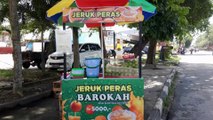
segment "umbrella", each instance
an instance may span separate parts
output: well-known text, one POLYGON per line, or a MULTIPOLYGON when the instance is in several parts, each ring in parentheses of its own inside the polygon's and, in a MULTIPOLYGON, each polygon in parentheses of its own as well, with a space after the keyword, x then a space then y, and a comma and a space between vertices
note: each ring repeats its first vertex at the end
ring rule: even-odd
MULTIPOLYGON (((63 22, 62 17, 64 8, 73 7, 84 9, 93 8, 105 7, 118 6, 141 6, 143 10, 142 13, 143 11, 144 20, 147 20, 156 14, 156 7, 151 4, 145 0, 115 0, 117 1, 113 0, 63 0, 61 1, 47 11, 47 19, 52 21, 57 24, 62 24, 63 22)), ((82 27, 84 24, 79 22, 74 22, 76 23, 67 23, 71 26, 78 27, 82 27)), ((88 27, 96 27, 101 25, 98 23, 90 23, 90 25, 88 25, 86 24, 88 27)), ((110 23, 112 24, 104 25, 107 26, 113 26, 114 24, 110 23)))
MULTIPOLYGON (((63 0, 51 8, 47 11, 47 18, 58 24, 66 23, 73 24, 70 26, 78 26, 76 27, 83 26, 83 24, 86 24, 88 28, 89 27, 101 27, 101 36, 102 42, 103 40, 103 34, 102 27, 105 26, 112 26, 116 23, 119 22, 123 23, 124 22, 131 23, 129 22, 134 22, 135 18, 140 24, 139 25, 140 29, 139 36, 141 39, 141 21, 146 20, 147 20, 151 17, 156 14, 156 7, 151 4, 145 0, 92 0, 63 0), (134 18, 132 19, 127 17, 131 16, 130 17, 134 16, 134 18), (98 16, 98 13, 100 13, 100 16, 98 16)), ((139 77, 141 77, 141 65, 139 65, 139 77)), ((139 61, 141 64, 141 56, 139 56, 139 61)), ((104 59, 102 59, 102 63, 104 66, 104 59)), ((104 58, 103 55, 103 48, 102 51, 102 58, 104 58)), ((103 78, 104 76, 104 67, 103 69, 103 78)), ((103 47, 103 42, 102 43, 102 49, 103 47)))

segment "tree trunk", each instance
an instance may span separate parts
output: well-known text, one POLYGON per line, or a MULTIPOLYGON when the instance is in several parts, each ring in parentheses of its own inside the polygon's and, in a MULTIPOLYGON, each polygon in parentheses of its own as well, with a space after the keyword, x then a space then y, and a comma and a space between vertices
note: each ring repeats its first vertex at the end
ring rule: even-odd
POLYGON ((151 68, 155 68, 156 66, 155 59, 156 49, 157 41, 155 40, 150 40, 149 45, 148 54, 146 63, 145 67, 151 68))
POLYGON ((13 54, 14 66, 13 70, 14 74, 13 83, 13 92, 14 94, 23 95, 22 84, 23 80, 22 71, 22 60, 21 53, 20 36, 19 25, 18 21, 17 6, 17 0, 9 0, 9 19, 11 27, 11 31, 12 37, 11 36, 13 47, 13 54))
POLYGON ((74 59, 74 66, 72 67, 77 68, 81 67, 80 66, 79 53, 79 49, 78 34, 78 28, 77 27, 73 27, 73 45, 74 59))
POLYGON ((139 45, 140 42, 137 42, 131 50, 130 52, 133 53, 134 53, 134 54, 136 58, 139 54, 139 51, 142 51, 143 49, 149 41, 148 39, 143 36, 142 39, 142 43, 143 44, 139 45))
POLYGON ((45 72, 45 63, 44 50, 44 30, 42 28, 41 35, 42 49, 41 59, 41 63, 39 63, 37 64, 41 64, 42 72, 45 72))
MULTIPOLYGON (((103 39, 103 41, 102 41, 101 37, 101 27, 99 27, 99 32, 100 44, 101 48, 102 46, 102 42, 103 42, 103 47, 102 49, 104 49, 104 58, 107 58, 107 53, 105 45, 104 38, 103 39)), ((102 36, 103 37, 105 37, 103 36, 102 36)))
POLYGON ((49 37, 50 42, 50 46, 47 52, 47 56, 48 55, 56 51, 56 48, 55 41, 56 43, 55 38, 55 30, 51 30, 49 37))

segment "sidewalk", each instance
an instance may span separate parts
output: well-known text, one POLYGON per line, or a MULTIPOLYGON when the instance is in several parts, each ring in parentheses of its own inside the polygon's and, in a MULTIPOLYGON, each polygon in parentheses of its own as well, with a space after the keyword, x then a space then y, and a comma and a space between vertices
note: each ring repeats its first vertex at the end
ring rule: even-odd
MULTIPOLYGON (((144 94, 145 105, 145 109, 144 107, 145 113, 145 120, 149 119, 151 120, 154 118, 150 119, 150 117, 156 116, 156 113, 157 112, 152 112, 156 109, 156 105, 161 109, 157 110, 159 115, 161 117, 162 113, 162 107, 163 103, 160 104, 160 106, 157 104, 158 100, 161 96, 162 92, 164 89, 166 81, 171 78, 171 74, 175 72, 172 72, 175 70, 176 66, 167 66, 160 64, 158 66, 157 64, 157 69, 142 69, 142 76, 144 79, 145 87, 144 85, 144 90, 145 96, 144 94), (154 113, 155 115, 153 115, 154 113)), ((45 93, 46 92, 40 92, 41 95, 38 94, 28 98, 31 99, 28 101, 33 101, 33 98, 38 98, 37 96, 42 99, 43 97, 48 95, 50 94, 50 90, 45 93)), ((0 81, 0 89, 2 88, 3 82, 0 81)), ((8 86, 11 85, 4 82, 4 86, 8 86)), ((0 104, 0 110, 2 110, 2 107, 6 107, 0 104)), ((162 118, 160 118, 156 118, 160 120, 162 118)), ((27 100, 25 99, 27 98, 23 99, 22 100, 27 100)), ((19 101, 21 101, 20 100, 16 100, 19 101)))
MULTIPOLYGON (((144 105, 145 114, 144 112, 145 118, 144 116, 145 120, 147 120, 149 116, 150 117, 154 116, 153 113, 154 107, 156 107, 158 99, 159 98, 160 98, 162 92, 164 87, 167 80, 170 79, 170 76, 172 73, 175 74, 171 71, 173 71, 177 68, 175 66, 171 66, 157 65, 157 69, 143 69, 142 77, 144 77, 145 86, 144 87, 144 95, 145 107, 144 105)), ((158 118, 159 120, 162 118, 158 118)), ((162 103, 161 106, 159 107, 162 107, 162 103)), ((159 111, 161 112, 163 111, 159 111)), ((163 113, 159 113, 161 114, 163 113)))

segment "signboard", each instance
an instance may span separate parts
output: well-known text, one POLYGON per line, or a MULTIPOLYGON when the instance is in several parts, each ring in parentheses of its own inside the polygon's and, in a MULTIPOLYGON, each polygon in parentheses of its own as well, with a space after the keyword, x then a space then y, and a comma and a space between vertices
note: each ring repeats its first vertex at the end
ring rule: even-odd
POLYGON ((144 99, 143 101, 144 93, 144 80, 139 78, 123 79, 114 79, 88 79, 84 80, 80 79, 76 80, 62 80, 62 120, 144 120, 144 99))
POLYGON ((114 36, 114 31, 112 30, 103 30, 104 39, 106 50, 109 51, 110 49, 114 49, 114 43, 115 45, 114 41, 115 43, 114 36))
POLYGON ((89 23, 108 23, 127 22, 136 22, 143 21, 144 17, 142 14, 142 8, 140 7, 105 7, 105 8, 87 9, 71 8, 67 8, 63 10, 63 22, 66 23, 70 22, 72 23, 76 22, 89 23))
POLYGON ((56 29, 55 31, 56 43, 56 51, 58 52, 62 52, 71 53, 72 51, 72 40, 73 42, 72 38, 73 34, 72 36, 72 30, 60 30, 56 29))

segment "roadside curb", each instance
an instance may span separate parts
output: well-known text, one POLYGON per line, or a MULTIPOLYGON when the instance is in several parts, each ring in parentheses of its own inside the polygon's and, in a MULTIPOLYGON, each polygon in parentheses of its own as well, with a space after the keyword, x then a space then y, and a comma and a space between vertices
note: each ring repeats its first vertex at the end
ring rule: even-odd
POLYGON ((22 106, 26 105, 30 103, 41 99, 46 97, 50 96, 52 91, 50 90, 45 90, 47 91, 40 92, 36 94, 31 95, 20 99, 16 100, 15 101, 6 103, 0 104, 0 111, 7 109, 10 109, 15 107, 19 105, 22 106))
POLYGON ((147 120, 159 120, 163 119, 161 118, 162 116, 163 110, 163 106, 164 102, 163 104, 164 99, 168 96, 169 92, 169 87, 170 89, 171 84, 173 81, 175 77, 175 75, 177 72, 176 68, 173 68, 171 72, 168 76, 166 82, 165 82, 162 90, 159 97, 158 98, 149 116, 147 120))

